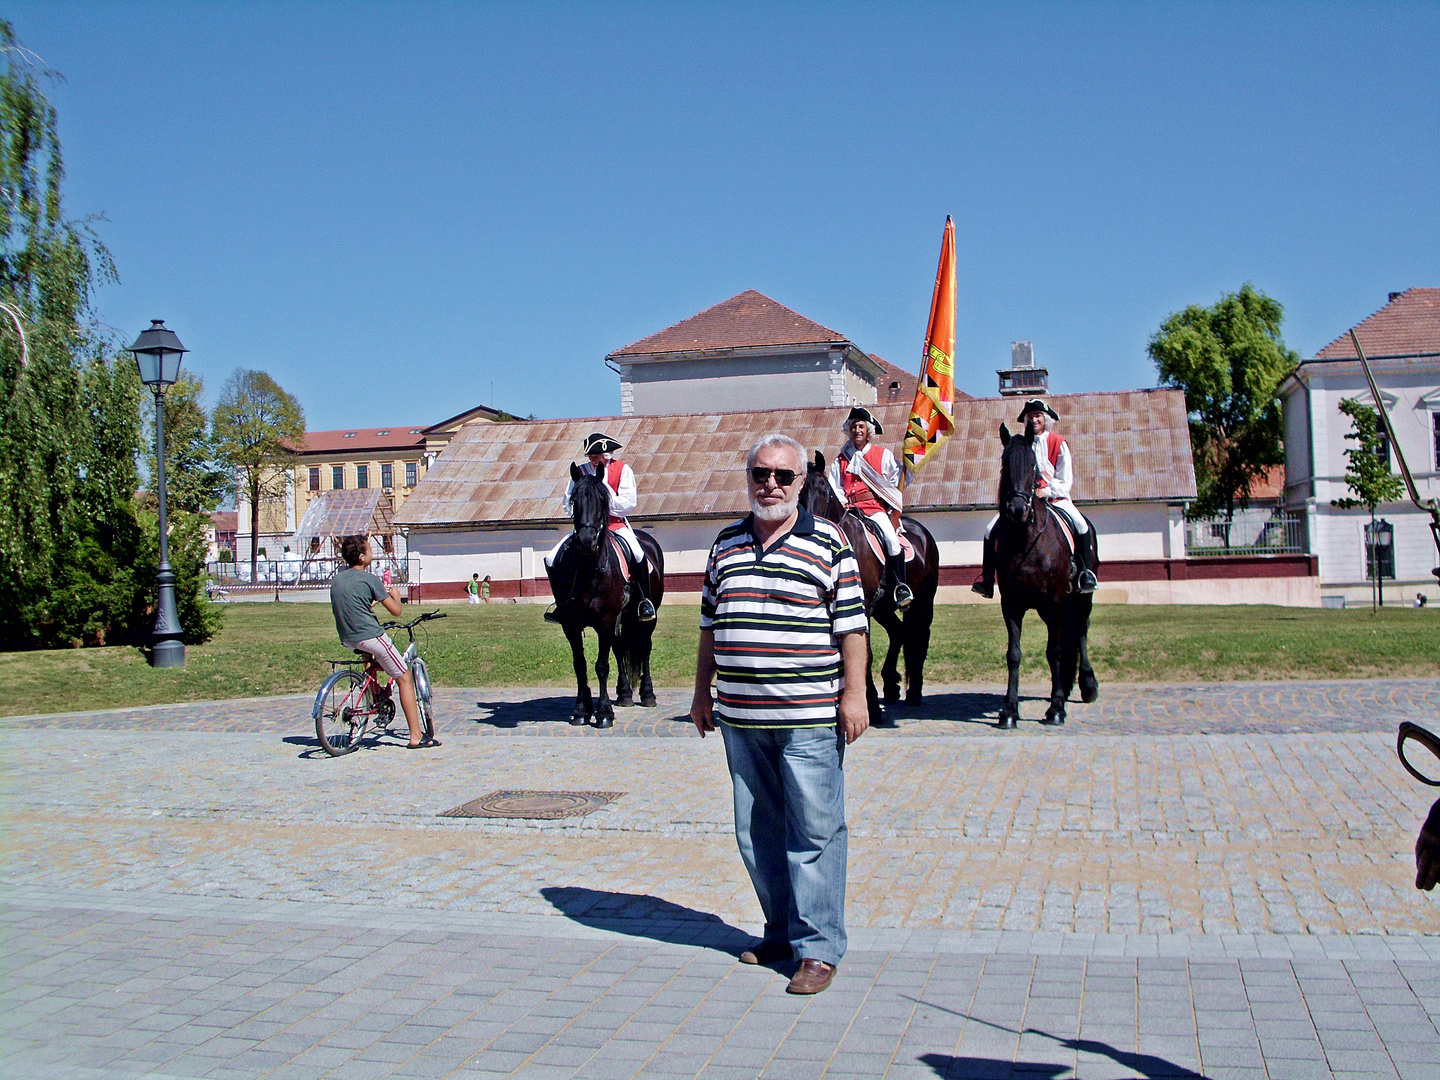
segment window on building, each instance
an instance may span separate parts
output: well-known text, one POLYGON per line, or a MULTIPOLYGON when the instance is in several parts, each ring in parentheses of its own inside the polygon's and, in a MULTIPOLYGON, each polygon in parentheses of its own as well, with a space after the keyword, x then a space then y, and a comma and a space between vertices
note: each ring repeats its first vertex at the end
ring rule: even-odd
POLYGON ((1383 430, 1377 432, 1378 442, 1375 453, 1388 467, 1391 463, 1391 457, 1390 442, 1383 430))
POLYGON ((339 490, 344 489, 344 466, 332 466, 332 489, 339 490))
POLYGON ((1432 413, 1432 420, 1434 431, 1434 441, 1435 467, 1440 472, 1440 411, 1432 413))
POLYGON ((418 481, 418 463, 414 462, 405 462, 405 482, 407 487, 415 487, 418 481))
POLYGON ((390 463, 382 463, 381 468, 381 487, 387 489, 393 487, 393 465, 390 463))
POLYGON ((313 492, 320 491, 321 475, 321 471, 320 467, 310 467, 308 470, 308 490, 313 492))
POLYGON ((368 465, 364 464, 358 464, 356 468, 357 484, 357 489, 368 489, 369 474, 368 465))

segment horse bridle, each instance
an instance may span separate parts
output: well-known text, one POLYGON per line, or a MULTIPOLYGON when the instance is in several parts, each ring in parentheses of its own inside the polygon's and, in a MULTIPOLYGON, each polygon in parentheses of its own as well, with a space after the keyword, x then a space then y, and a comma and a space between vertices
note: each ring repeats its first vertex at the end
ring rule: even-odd
POLYGON ((1424 784, 1434 787, 1440 787, 1440 779, 1432 779, 1419 772, 1406 758, 1404 746, 1408 740, 1414 740, 1429 750, 1440 760, 1440 738, 1425 728, 1406 720, 1400 724, 1397 736, 1396 750, 1403 766, 1415 778, 1424 784))

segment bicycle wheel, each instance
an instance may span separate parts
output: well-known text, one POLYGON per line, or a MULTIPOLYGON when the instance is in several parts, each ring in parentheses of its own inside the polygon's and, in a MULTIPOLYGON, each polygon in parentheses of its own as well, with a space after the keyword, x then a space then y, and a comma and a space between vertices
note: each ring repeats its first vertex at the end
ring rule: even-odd
POLYGON ((374 711, 371 686, 359 672, 344 668, 331 675, 322 686, 317 696, 313 712, 317 738, 322 749, 332 756, 342 756, 356 749, 364 735, 374 711))
POLYGON ((432 693, 428 670, 423 660, 417 655, 412 662, 411 668, 415 686, 422 730, 422 741, 433 740, 435 733, 433 710, 431 701, 432 693))

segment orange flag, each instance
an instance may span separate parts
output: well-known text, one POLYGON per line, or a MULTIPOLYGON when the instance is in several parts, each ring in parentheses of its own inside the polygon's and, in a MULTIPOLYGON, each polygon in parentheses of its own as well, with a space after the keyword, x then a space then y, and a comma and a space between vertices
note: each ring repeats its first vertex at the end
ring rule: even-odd
POLYGON ((954 393, 953 367, 956 297, 955 247, 953 220, 947 216, 925 342, 922 370, 903 445, 902 457, 906 475, 911 476, 935 455, 954 427, 953 409, 954 393))

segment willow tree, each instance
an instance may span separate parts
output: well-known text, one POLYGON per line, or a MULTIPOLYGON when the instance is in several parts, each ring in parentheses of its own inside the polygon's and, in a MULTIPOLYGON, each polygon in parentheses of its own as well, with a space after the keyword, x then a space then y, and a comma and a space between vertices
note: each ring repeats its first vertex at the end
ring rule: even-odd
POLYGON ((1167 318, 1148 344, 1148 351, 1158 370, 1161 384, 1184 390, 1198 493, 1190 511, 1193 517, 1224 516, 1226 547, 1234 511, 1248 505, 1251 489, 1270 467, 1284 463, 1280 411, 1277 391, 1280 381, 1299 363, 1299 355, 1286 347, 1279 333, 1284 312, 1281 304, 1245 283, 1238 293, 1225 294, 1211 307, 1191 305, 1167 318))
POLYGON ((7 309, 0 318, 0 644, 6 647, 101 640, 131 635, 145 610, 135 564, 140 539, 134 505, 140 432, 138 375, 95 324, 89 307, 92 289, 115 276, 113 262, 87 221, 68 218, 62 200, 63 167, 55 110, 43 93, 42 84, 57 77, 19 44, 9 21, 0 20, 0 265, 0 301, 7 309))

